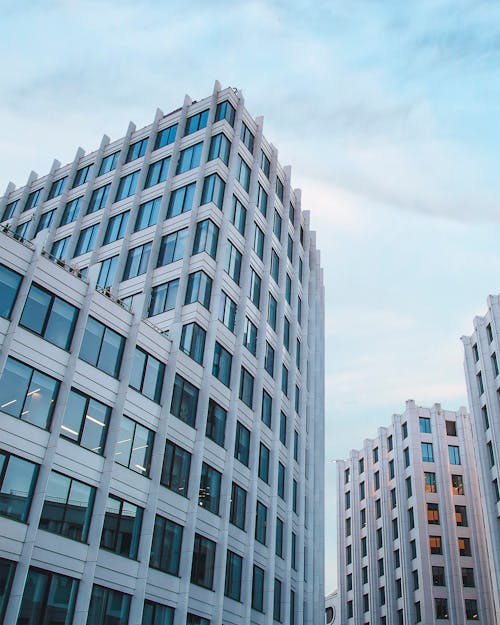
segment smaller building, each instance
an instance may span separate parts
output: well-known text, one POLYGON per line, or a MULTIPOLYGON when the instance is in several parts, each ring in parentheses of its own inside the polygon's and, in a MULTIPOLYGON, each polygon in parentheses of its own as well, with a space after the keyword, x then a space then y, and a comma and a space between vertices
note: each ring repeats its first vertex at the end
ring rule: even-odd
POLYGON ((340 611, 339 602, 340 600, 338 590, 336 590, 329 594, 325 598, 325 625, 340 625, 341 622, 340 617, 340 611))
POLYGON ((403 625, 420 623, 431 625, 447 622, 454 625, 463 625, 470 622, 494 623, 491 586, 470 418, 464 407, 455 412, 443 410, 439 403, 429 408, 419 407, 410 399, 403 415, 394 415, 390 427, 379 429, 377 438, 365 441, 362 450, 352 452, 347 460, 338 462, 338 520, 340 620, 343 625, 403 625))

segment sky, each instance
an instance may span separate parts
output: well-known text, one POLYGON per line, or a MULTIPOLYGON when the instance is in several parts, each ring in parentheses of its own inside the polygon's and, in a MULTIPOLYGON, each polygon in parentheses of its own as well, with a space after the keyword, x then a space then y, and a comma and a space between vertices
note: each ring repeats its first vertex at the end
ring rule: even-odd
POLYGON ((474 316, 486 313, 486 296, 500 291, 500 152, 500 4, 494 0, 314 0, 275 1, 79 0, 1 0, 0 43, 0 195, 9 181, 24 186, 31 169, 44 176, 55 157, 63 164, 72 160, 79 145, 89 152, 97 148, 104 133, 116 140, 123 136, 130 120, 139 128, 152 122, 157 106, 166 113, 180 106, 186 93, 196 100, 210 95, 215 81, 241 90, 251 115, 264 117, 264 134, 278 148, 280 163, 292 166, 292 185, 302 189, 302 208, 310 210, 324 269, 326 304, 326 592, 336 588, 335 462, 357 449, 412 398, 420 405, 442 404, 448 410, 467 404, 460 336, 471 333, 474 316))

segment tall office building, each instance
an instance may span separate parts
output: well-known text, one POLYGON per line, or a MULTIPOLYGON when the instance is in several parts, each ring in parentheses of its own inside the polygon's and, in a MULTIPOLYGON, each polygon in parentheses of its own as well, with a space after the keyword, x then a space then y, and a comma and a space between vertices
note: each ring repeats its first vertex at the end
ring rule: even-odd
POLYGON ((470 418, 464 408, 456 412, 442 410, 439 403, 430 408, 417 407, 413 401, 408 401, 403 415, 394 415, 391 426, 379 429, 377 438, 365 441, 362 450, 352 452, 348 460, 338 462, 338 501, 339 589, 341 608, 341 622, 345 625, 403 625, 448 623, 458 625, 476 621, 489 625, 494 623, 490 581, 470 418))
POLYGON ((498 332, 500 328, 500 296, 489 296, 488 301, 488 310, 485 316, 474 318, 474 333, 469 337, 462 337, 465 351, 465 368, 469 401, 473 422, 475 441, 476 460, 478 468, 489 555, 493 582, 496 611, 496 622, 500 622, 500 440, 500 384, 499 371, 500 345, 498 332))
POLYGON ((57 623, 136 625, 225 625, 247 623, 317 624, 324 620, 323 546, 324 326, 322 270, 307 212, 301 210, 300 192, 290 187, 290 169, 279 165, 276 150, 262 135, 262 119, 254 120, 246 110, 240 92, 216 85, 211 97, 194 103, 187 96, 182 107, 166 115, 158 111, 152 124, 138 130, 131 124, 124 138, 111 143, 105 136, 98 150, 86 155, 80 148, 71 164, 55 163, 47 176, 30 175, 26 187, 9 186, 0 204, 0 576, 0 623, 57 623))

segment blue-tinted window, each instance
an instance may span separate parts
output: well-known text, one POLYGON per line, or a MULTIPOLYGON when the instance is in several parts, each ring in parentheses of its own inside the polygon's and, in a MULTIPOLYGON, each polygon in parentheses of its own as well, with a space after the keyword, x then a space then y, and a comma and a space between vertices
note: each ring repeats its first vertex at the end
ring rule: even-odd
POLYGON ((137 557, 143 513, 143 509, 129 502, 123 500, 111 495, 108 495, 100 546, 105 549, 112 551, 122 556, 133 559, 137 557))
POLYGON ((273 330, 276 331, 277 319, 277 302, 275 298, 270 294, 268 304, 268 323, 273 330))
POLYGON ((53 209, 53 210, 43 213, 40 217, 37 227, 35 231, 35 236, 41 231, 50 227, 53 221, 54 216, 57 209, 53 209))
POLYGON ((269 471, 270 453, 268 448, 262 443, 260 443, 259 457, 258 474, 259 478, 268 484, 269 478, 269 471))
POLYGON ((165 367, 164 363, 137 347, 135 351, 134 359, 130 379, 130 386, 147 397, 156 402, 160 401, 164 375, 165 367))
POLYGON ((185 241, 187 233, 187 228, 182 229, 164 236, 161 241, 160 249, 158 258, 157 267, 165 265, 183 258, 184 253, 185 241))
POLYGON ((249 288, 249 298, 258 309, 260 307, 261 285, 261 279, 259 275, 251 268, 251 274, 249 288))
POLYGON ((218 319, 232 332, 234 332, 235 326, 235 322, 237 306, 235 302, 223 291, 221 291, 220 301, 219 308, 219 314, 218 319))
POLYGON ((118 264, 119 255, 114 256, 109 258, 102 261, 96 286, 102 289, 108 288, 113 284, 114 278, 118 264))
POLYGON ((145 154, 147 147, 148 142, 148 138, 145 138, 130 145, 127 155, 126 161, 124 162, 128 163, 141 157, 145 154))
POLYGON ((292 283, 290 275, 287 273, 285 277, 285 298, 288 304, 291 305, 291 297, 292 283))
POLYGON ((111 184, 107 184, 94 190, 91 196, 86 214, 90 214, 104 208, 108 197, 111 184))
POLYGON ((93 452, 103 455, 109 421, 111 413, 111 408, 97 400, 81 392, 76 389, 72 388, 69 395, 63 420, 61 427, 61 436, 68 439, 93 452))
POLYGON ((173 625, 174 615, 174 608, 156 603, 148 600, 147 599, 144 603, 142 619, 141 625, 173 625))
POLYGON ((434 462, 433 449, 432 443, 423 443, 425 442, 421 443, 422 456, 422 460, 425 462, 434 462))
POLYGON ((263 261, 264 251, 264 233, 256 223, 254 223, 254 235, 253 248, 258 257, 263 261))
POLYGON ((282 220, 281 216, 275 208, 274 214, 273 229, 274 236, 275 235, 280 241, 281 237, 282 225, 282 220))
POLYGON ((243 345, 254 355, 256 354, 257 340, 257 327, 246 317, 245 322, 243 340, 243 345))
POLYGON ((161 201, 161 197, 159 197, 142 204, 139 207, 136 219, 134 231, 139 231, 157 223, 161 201))
POLYGON ((189 147, 188 147, 180 151, 176 172, 176 175, 183 173, 189 170, 199 166, 200 162, 203 144, 202 142, 201 142, 189 147))
POLYGON ((117 202, 126 198, 134 194, 136 190, 140 173, 139 169, 121 178, 118 187, 114 202, 117 202))
POLYGON ((254 143, 254 137, 252 133, 245 123, 243 121, 241 127, 241 132, 240 136, 243 143, 251 153, 253 153, 254 143))
POLYGON ((172 414, 192 427, 195 426, 196 415, 198 400, 199 389, 197 388, 178 374, 176 374, 174 384, 170 412, 172 414))
POLYGON ((241 252, 229 241, 227 241, 226 256, 225 269, 229 276, 239 285, 241 268, 242 256, 241 252))
POLYGON ((80 233, 77 244, 75 250, 74 257, 87 253, 93 250, 95 243, 96 238, 100 223, 97 223, 82 230, 80 233))
POLYGON ((131 249, 128 254, 123 276, 123 280, 125 280, 144 274, 147 270, 151 249, 152 243, 149 242, 131 249))
POLYGON ((1 264, 0 265, 0 291, 1 295, 0 302, 0 316, 9 319, 17 296, 22 279, 21 275, 9 268, 1 264))
POLYGON ((175 279, 173 280, 153 287, 151 294, 151 300, 148 312, 148 316, 153 316, 175 308, 177 295, 179 284, 179 279, 175 279))
POLYGON ((161 130, 157 133, 155 142, 154 146, 154 150, 159 149, 174 142, 175 140, 178 124, 175 124, 167 128, 161 130))
POLYGON ((208 109, 190 117, 186 121, 185 132, 185 136, 193 133, 197 131, 206 127, 208 119, 208 114, 209 112, 208 109))
POLYGON ((118 377, 125 341, 124 337, 93 318, 89 316, 87 323, 79 355, 79 358, 83 360, 114 377, 118 377))
POLYGON ((3 622, 5 611, 10 595, 11 588, 16 566, 15 562, 0 557, 0 578, 3 582, 0 586, 0 622, 3 622))
POLYGON ((270 275, 277 285, 279 285, 279 257, 277 253, 272 248, 271 255, 270 275))
POLYGON ((237 173, 236 175, 237 179, 243 188, 248 192, 250 184, 250 176, 251 172, 250 168, 239 154, 237 165, 237 173))
POLYGON ((267 215, 267 211, 268 195, 259 182, 258 187, 257 206, 260 212, 266 217, 267 215))
POLYGON ((229 520, 232 524, 245 531, 246 504, 247 492, 237 484, 233 482, 232 485, 229 520))
POLYGON ((224 164, 228 164, 230 152, 231 144, 229 140, 224 133, 220 133, 212 137, 209 151, 208 160, 209 161, 220 158, 224 164))
POLYGON ((221 179, 219 175, 215 173, 205 177, 202 193, 201 204, 202 205, 212 202, 220 208, 222 208, 225 186, 225 182, 221 179))
POLYGON ((261 162, 260 166, 265 176, 269 179, 270 171, 270 160, 262 150, 261 152, 261 162))
POLYGON ((225 119, 232 126, 234 125, 235 113, 235 109, 229 101, 223 101, 217 105, 216 113, 215 117, 215 121, 220 121, 225 119))
POLYGON ((266 544, 267 524, 267 514, 268 510, 266 506, 261 502, 257 500, 256 507, 255 539, 264 545, 266 544))
POLYGON ((273 347, 266 341, 266 347, 264 364, 264 368, 267 373, 272 377, 274 377, 274 369, 275 351, 273 347))
POLYGON ((67 236, 54 242, 51 249, 51 254, 54 258, 59 259, 64 259, 68 248, 71 236, 67 236))
POLYGON ((172 191, 167 212, 167 218, 171 218, 183 213, 190 211, 192 207, 196 183, 191 183, 191 184, 181 187, 172 191))
POLYGON ((224 384, 229 387, 231 375, 232 361, 232 356, 230 352, 220 345, 220 343, 216 342, 214 350, 214 356, 212 370, 212 374, 224 384))
POLYGON ((282 410, 280 414, 280 419, 279 438, 281 443, 285 446, 286 446, 287 442, 287 419, 286 415, 282 410))
POLYGON ((205 588, 213 589, 213 580, 216 549, 216 543, 213 541, 198 534, 195 534, 192 563, 191 578, 191 583, 198 585, 205 588))
POLYGON ((254 564, 253 567, 252 590, 252 609, 262 612, 264 611, 264 587, 265 571, 260 567, 254 564))
POLYGON ((279 177, 277 177, 276 180, 276 193, 281 202, 283 202, 284 190, 283 182, 281 181, 279 177))
POLYGON ((146 178, 144 188, 148 188, 166 180, 168 173, 170 160, 170 156, 150 164, 146 178))
POLYGON ((216 256, 218 239, 219 229, 211 220, 207 219, 197 223, 197 225, 192 254, 194 255, 203 252, 207 252, 214 260, 216 256))
POLYGON ((0 451, 0 515, 21 522, 26 522, 28 515, 39 469, 38 465, 13 455, 6 452, 0 451))
POLYGON ((36 207, 38 204, 40 199, 41 193, 41 189, 37 189, 37 190, 31 192, 28 196, 27 200, 25 204, 22 212, 24 212, 31 209, 36 207))
POLYGON ((105 245, 117 240, 123 238, 125 234, 128 222, 130 211, 125 211, 113 216, 109 219, 103 243, 105 245))
POLYGON ((197 363, 202 364, 204 355, 204 351, 206 332, 203 328, 194 322, 189 324, 184 325, 182 329, 180 344, 179 349, 192 358, 197 363))
POLYGON ((104 174, 114 170, 117 166, 118 160, 120 153, 119 151, 111 154, 103 158, 98 173, 98 177, 104 174))
POLYGON ((461 464, 460 457, 460 450, 458 446, 453 445, 449 445, 448 447, 449 455, 449 460, 450 464, 459 465, 461 464))
POLYGON ((283 393, 288 397, 288 381, 289 377, 287 368, 283 363, 282 367, 281 388, 283 393))
POLYGON ((199 301, 209 311, 212 286, 212 279, 204 272, 200 270, 189 275, 185 301, 185 305, 199 301))
POLYGON ((224 595, 236 601, 240 601, 241 597, 241 584, 242 580, 243 558, 239 555, 229 550, 227 552, 226 567, 225 588, 224 595))
POLYGON ((93 164, 91 164, 78 169, 74 179, 72 188, 77 187, 87 182, 91 175, 93 167, 93 164))
MULTIPOLYGON (((179 568, 182 545, 183 530, 182 526, 170 520, 156 514, 149 566, 175 576, 179 575, 179 568)), ((151 625, 163 625, 164 621, 156 621, 151 621, 151 625)))
POLYGON ((52 199, 62 194, 63 191, 68 177, 64 177, 60 179, 53 182, 50 189, 47 199, 48 200, 52 199))
POLYGON ((61 226, 72 222, 76 220, 80 209, 83 196, 79 196, 81 197, 75 198, 67 203, 64 210, 61 221, 61 226))
POLYGON ((272 410, 272 397, 264 388, 262 398, 262 407, 261 418, 263 422, 267 427, 271 428, 272 410))
POLYGON ((16 199, 6 205, 2 216, 1 221, 4 221, 10 219, 14 214, 20 199, 16 199))

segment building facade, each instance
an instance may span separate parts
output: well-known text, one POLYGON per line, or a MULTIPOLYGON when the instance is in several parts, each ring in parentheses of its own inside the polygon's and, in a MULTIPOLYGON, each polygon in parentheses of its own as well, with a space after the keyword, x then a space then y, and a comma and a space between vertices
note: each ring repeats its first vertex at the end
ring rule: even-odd
POLYGON ((461 625, 471 622, 494 623, 490 580, 470 419, 464 408, 456 412, 443 410, 438 403, 430 408, 417 407, 410 399, 403 415, 394 415, 391 426, 379 429, 377 438, 365 441, 362 450, 352 451, 348 460, 338 462, 338 498, 339 592, 341 599, 341 622, 346 625, 402 625, 450 623, 461 625))
POLYGON ((339 595, 337 590, 328 594, 325 598, 325 625, 340 625, 341 622, 340 617, 340 611, 339 604, 340 600, 339 595))
POLYGON ((491 570, 493 583, 496 612, 496 622, 500 622, 500 474, 499 470, 500 456, 500 424, 499 391, 500 383, 498 359, 500 355, 499 331, 500 325, 500 297, 491 295, 488 299, 488 310, 485 316, 474 318, 474 333, 469 337, 462 337, 465 353, 465 369, 469 401, 472 417, 475 441, 476 459, 478 469, 491 570))
POLYGON ((324 619, 323 520, 324 460, 324 297, 319 255, 299 193, 290 186, 290 169, 279 166, 276 149, 262 136, 262 119, 252 119, 239 92, 216 85, 210 97, 194 103, 187 96, 181 108, 167 115, 158 110, 152 125, 138 130, 131 124, 124 139, 112 142, 105 136, 98 150, 87 155, 79 148, 73 162, 62 167, 56 160, 47 177, 31 174, 25 187, 9 186, 0 203, 0 578, 0 623, 34 624, 50 618, 67 624, 192 625, 284 622, 294 625, 318 623, 324 619))

